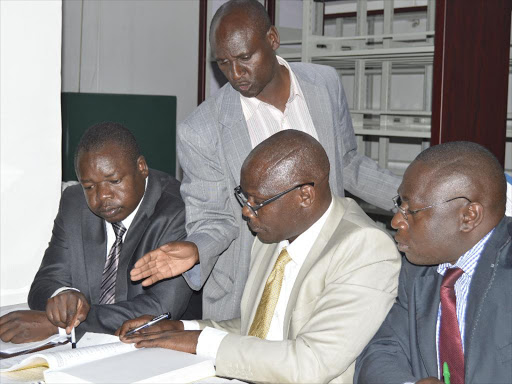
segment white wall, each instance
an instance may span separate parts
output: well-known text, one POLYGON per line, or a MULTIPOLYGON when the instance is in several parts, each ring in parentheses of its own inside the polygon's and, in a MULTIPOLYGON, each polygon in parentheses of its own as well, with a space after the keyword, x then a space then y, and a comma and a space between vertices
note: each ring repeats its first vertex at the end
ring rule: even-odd
POLYGON ((0 193, 0 306, 26 302, 29 287, 40 264, 45 249, 50 238, 52 225, 57 211, 60 194, 61 162, 60 75, 61 41, 61 1, 0 1, 0 94, 0 193))
POLYGON ((177 123, 181 122, 197 105, 197 93, 199 17, 199 0, 111 0, 97 1, 63 0, 63 56, 62 60, 63 76, 62 82, 63 92, 87 92, 162 95, 177 95, 177 123))

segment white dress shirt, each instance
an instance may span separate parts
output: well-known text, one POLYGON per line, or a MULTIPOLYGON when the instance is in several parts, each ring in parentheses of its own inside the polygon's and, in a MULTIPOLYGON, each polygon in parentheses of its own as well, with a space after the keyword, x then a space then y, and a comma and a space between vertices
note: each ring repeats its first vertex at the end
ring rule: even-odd
POLYGON ((248 128, 252 146, 253 148, 263 141, 277 132, 288 129, 293 129, 305 132, 312 136, 318 140, 318 136, 315 128, 305 99, 296 77, 292 71, 288 63, 280 57, 276 55, 279 64, 287 68, 290 75, 290 95, 285 107, 284 113, 275 107, 260 100, 255 97, 249 98, 245 97, 240 94, 242 108, 248 128))
MULTIPOLYGON (((280 242, 275 253, 276 258, 282 249, 286 247, 288 253, 292 260, 286 264, 282 285, 278 301, 274 312, 266 339, 277 341, 283 340, 283 331, 285 314, 290 295, 299 272, 304 262, 328 217, 333 205, 332 200, 330 205, 326 212, 309 228, 299 236, 291 244, 286 240, 280 242)), ((200 334, 196 350, 197 355, 215 359, 217 354, 218 349, 223 339, 228 333, 224 331, 216 329, 207 326, 200 334)), ((199 324, 195 321, 182 321, 184 325, 185 330, 199 330, 199 324)))

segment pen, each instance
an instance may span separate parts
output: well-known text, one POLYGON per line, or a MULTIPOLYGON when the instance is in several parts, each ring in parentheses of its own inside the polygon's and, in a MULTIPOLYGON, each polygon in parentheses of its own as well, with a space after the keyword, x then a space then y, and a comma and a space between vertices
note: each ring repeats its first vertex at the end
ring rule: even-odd
POLYGON ((73 327, 71 331, 71 341, 72 349, 75 349, 76 347, 76 343, 75 328, 73 327))
POLYGON ((157 323, 162 320, 171 318, 171 313, 169 312, 158 316, 154 318, 148 322, 126 333, 125 336, 128 336, 140 330, 144 329, 153 325, 157 323))
POLYGON ((444 383, 446 384, 450 384, 450 373, 449 368, 447 362, 444 362, 443 365, 443 371, 444 383))

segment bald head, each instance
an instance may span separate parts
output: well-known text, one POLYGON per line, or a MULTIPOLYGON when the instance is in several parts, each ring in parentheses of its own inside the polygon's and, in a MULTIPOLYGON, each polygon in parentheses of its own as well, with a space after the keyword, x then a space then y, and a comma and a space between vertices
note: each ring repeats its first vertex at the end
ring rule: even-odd
POLYGON ((424 151, 416 158, 414 162, 421 162, 428 166, 435 175, 433 189, 449 190, 457 195, 466 196, 472 201, 478 202, 483 205, 487 213, 493 216, 493 221, 498 221, 504 216, 506 201, 506 181, 503 168, 493 154, 483 146, 472 142, 460 141, 458 142, 450 142, 431 147, 424 151))
POLYGON ((230 22, 241 21, 248 27, 255 31, 263 37, 271 27, 271 21, 267 12, 262 4, 255 0, 231 0, 222 5, 215 14, 210 25, 210 39, 215 38, 215 32, 220 22, 230 22), (246 22, 250 19, 250 23, 246 22))
POLYGON ((286 239, 291 242, 312 225, 327 211, 332 199, 328 181, 329 175, 329 161, 324 149, 318 141, 308 134, 294 130, 286 130, 277 133, 264 141, 254 148, 244 162, 241 171, 241 181, 240 186, 248 203, 243 207, 242 214, 248 222, 249 227, 263 243, 275 243, 286 239), (247 205, 254 207, 260 206, 257 212, 250 209, 247 205))
POLYGON ((242 175, 246 172, 259 176, 258 181, 261 189, 270 193, 277 192, 281 188, 292 183, 313 182, 317 184, 329 176, 330 165, 327 155, 321 144, 313 137, 303 132, 295 130, 285 130, 277 133, 261 143, 253 149, 244 162, 242 168, 242 175))

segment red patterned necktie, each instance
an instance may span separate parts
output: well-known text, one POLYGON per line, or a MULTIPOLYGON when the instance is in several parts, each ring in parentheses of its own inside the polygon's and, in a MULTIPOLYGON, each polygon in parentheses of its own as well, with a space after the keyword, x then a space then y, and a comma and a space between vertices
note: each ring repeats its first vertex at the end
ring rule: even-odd
POLYGON ((456 268, 446 270, 440 289, 441 311, 441 319, 439 339, 439 363, 440 371, 443 372, 443 365, 445 361, 448 365, 450 376, 450 384, 464 384, 465 377, 464 374, 464 356, 456 309, 456 297, 454 287, 455 283, 463 273, 462 269, 456 268))

